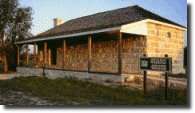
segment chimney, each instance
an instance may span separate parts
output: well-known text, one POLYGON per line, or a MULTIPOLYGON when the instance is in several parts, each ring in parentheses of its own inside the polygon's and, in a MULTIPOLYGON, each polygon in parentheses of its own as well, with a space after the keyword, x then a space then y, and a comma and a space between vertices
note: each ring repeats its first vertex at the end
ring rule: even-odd
POLYGON ((54 23, 54 27, 58 26, 64 23, 64 20, 63 20, 59 18, 55 18, 53 19, 54 23))

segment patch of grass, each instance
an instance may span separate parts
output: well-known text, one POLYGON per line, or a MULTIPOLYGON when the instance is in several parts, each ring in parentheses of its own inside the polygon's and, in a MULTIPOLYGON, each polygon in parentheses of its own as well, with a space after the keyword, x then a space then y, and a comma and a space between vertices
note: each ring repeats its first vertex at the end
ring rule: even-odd
POLYGON ((159 89, 154 91, 150 91, 146 97, 144 96, 142 91, 128 89, 121 86, 113 88, 108 86, 99 85, 97 84, 84 81, 80 81, 75 79, 68 78, 62 79, 57 79, 53 80, 45 78, 39 77, 19 77, 21 78, 16 78, 11 80, 1 81, 0 82, 0 87, 1 89, 21 91, 31 94, 34 96, 37 96, 41 98, 56 102, 59 102, 60 104, 69 105, 74 105, 75 102, 79 105, 102 105, 100 106, 107 105, 187 105, 187 91, 185 91, 177 90, 173 89, 169 91, 169 98, 166 102, 164 99, 164 91, 163 89, 159 89))

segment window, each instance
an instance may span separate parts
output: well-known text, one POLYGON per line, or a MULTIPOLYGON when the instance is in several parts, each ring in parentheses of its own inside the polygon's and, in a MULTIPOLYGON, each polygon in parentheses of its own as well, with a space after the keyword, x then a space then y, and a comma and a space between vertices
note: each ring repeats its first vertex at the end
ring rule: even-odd
POLYGON ((167 37, 170 38, 171 38, 171 32, 167 32, 167 37))
POLYGON ((53 47, 55 48, 51 48, 51 63, 52 65, 56 65, 57 63, 57 48, 53 47))

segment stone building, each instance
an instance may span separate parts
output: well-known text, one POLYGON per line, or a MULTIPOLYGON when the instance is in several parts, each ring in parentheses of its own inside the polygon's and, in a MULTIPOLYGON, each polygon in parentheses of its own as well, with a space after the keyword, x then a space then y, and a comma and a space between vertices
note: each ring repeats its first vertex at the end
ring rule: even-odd
MULTIPOLYGON (((139 67, 139 58, 145 54, 151 57, 163 57, 167 55, 172 58, 173 73, 184 73, 183 64, 183 56, 184 34, 186 28, 178 24, 160 16, 138 6, 133 6, 124 8, 108 11, 82 17, 64 22, 58 19, 54 19, 54 27, 34 37, 16 42, 18 48, 18 54, 19 52, 21 45, 30 44, 34 45, 34 54, 31 63, 29 59, 28 51, 25 59, 21 59, 19 54, 18 55, 18 66, 17 71, 22 74, 31 75, 43 75, 53 78, 68 76, 87 79, 91 79, 104 80, 118 82, 123 82, 134 75, 139 75, 142 73, 139 67), (22 60, 24 63, 21 64, 22 60)), ((150 74, 159 75, 160 73, 149 72, 150 74)))

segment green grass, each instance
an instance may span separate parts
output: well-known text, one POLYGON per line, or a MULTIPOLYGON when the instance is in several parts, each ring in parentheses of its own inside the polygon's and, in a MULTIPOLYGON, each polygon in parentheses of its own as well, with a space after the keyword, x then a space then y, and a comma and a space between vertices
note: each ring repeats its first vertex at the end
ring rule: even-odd
POLYGON ((21 91, 25 92, 34 96, 37 96, 41 98, 56 102, 66 105, 74 105, 71 103, 77 103, 80 105, 103 105, 101 106, 108 105, 142 105, 187 105, 187 91, 181 90, 177 90, 173 89, 169 91, 169 97, 167 101, 164 100, 164 90, 160 89, 153 91, 148 92, 148 94, 145 98, 142 91, 128 89, 121 86, 113 88, 112 87, 100 85, 84 81, 80 81, 75 79, 70 79, 70 78, 51 80, 46 78, 36 77, 29 77, 25 78, 21 77, 22 78, 16 78, 11 80, 1 81, 0 82, 0 88, 4 89, 5 90, 12 90, 21 91))

